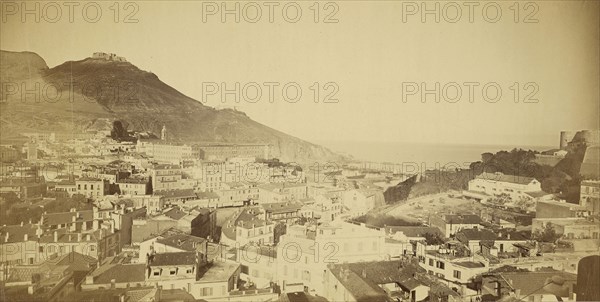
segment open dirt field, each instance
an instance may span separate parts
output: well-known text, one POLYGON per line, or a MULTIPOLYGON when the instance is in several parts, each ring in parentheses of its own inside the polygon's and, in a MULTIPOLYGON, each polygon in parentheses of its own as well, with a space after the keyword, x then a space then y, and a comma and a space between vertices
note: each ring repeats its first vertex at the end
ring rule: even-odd
POLYGON ((477 213, 479 209, 484 208, 481 204, 475 201, 453 197, 449 197, 449 193, 439 193, 410 199, 399 204, 388 208, 380 213, 385 214, 404 219, 408 221, 417 222, 427 222, 429 215, 433 215, 437 213, 477 213))

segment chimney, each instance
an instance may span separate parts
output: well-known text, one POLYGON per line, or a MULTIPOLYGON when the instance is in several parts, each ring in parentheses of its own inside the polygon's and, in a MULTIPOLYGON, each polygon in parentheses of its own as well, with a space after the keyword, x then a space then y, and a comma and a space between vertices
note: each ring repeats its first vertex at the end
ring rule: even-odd
POLYGON ((5 242, 8 242, 9 238, 9 232, 6 232, 5 237, 5 242))
POLYGON ((56 242, 58 241, 58 235, 57 231, 54 231, 53 236, 53 241, 56 242))
POLYGON ((367 277, 366 270, 367 269, 363 268, 362 273, 362 277, 365 278, 367 277))
POLYGON ((28 234, 24 234, 24 241, 27 242, 28 240, 28 234))
POLYGON ((21 221, 20 226, 23 227, 24 223, 25 222, 21 221))
POLYGON ((116 287, 116 279, 111 279, 111 289, 115 289, 116 287))

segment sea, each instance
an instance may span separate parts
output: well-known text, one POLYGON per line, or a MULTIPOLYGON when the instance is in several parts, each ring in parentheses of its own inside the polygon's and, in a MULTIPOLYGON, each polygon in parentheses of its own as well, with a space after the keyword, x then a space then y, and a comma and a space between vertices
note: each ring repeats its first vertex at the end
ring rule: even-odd
POLYGON ((436 169, 446 167, 459 167, 468 168, 470 163, 481 160, 481 154, 486 152, 495 153, 502 150, 509 151, 516 148, 519 149, 539 151, 539 152, 555 148, 557 146, 537 146, 515 145, 478 145, 456 144, 438 144, 416 143, 394 142, 359 142, 337 141, 319 141, 318 143, 328 148, 333 151, 341 154, 350 155, 356 160, 363 161, 381 163, 397 163, 395 164, 415 163, 421 166, 425 165, 426 169, 436 169))

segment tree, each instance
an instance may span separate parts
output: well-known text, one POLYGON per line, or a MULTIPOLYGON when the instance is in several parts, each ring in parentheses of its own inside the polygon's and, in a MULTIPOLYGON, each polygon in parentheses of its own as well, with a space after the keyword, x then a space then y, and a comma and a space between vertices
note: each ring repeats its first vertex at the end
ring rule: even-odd
POLYGON ((429 245, 439 245, 444 243, 444 241, 440 236, 438 233, 432 233, 428 232, 423 235, 428 246, 429 245))
POLYGON ((113 122, 113 128, 111 131, 111 138, 113 138, 115 140, 119 140, 122 138, 127 136, 127 132, 122 122, 117 120, 113 122))
POLYGON ((482 154, 481 153, 481 158, 483 163, 490 161, 494 156, 495 155, 489 152, 487 152, 482 154))
POLYGON ((287 229, 287 225, 285 223, 281 222, 280 222, 276 224, 274 228, 274 243, 276 244, 279 242, 280 238, 282 235, 286 234, 287 229))
POLYGON ((4 199, 6 203, 6 207, 4 208, 9 208, 14 204, 20 203, 21 201, 15 192, 8 192, 4 194, 2 194, 2 198, 4 199))
POLYGON ((534 232, 532 238, 540 242, 556 242, 559 238, 563 237, 561 235, 556 233, 556 231, 551 223, 547 223, 544 227, 542 231, 538 230, 534 232))

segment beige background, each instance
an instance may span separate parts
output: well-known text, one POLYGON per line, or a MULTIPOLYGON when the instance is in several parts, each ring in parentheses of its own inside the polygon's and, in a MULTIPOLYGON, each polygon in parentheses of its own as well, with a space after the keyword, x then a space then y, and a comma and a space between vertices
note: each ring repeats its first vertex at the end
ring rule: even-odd
POLYGON ((81 60, 96 51, 117 53, 142 69, 154 72, 165 82, 193 98, 201 99, 202 82, 299 82, 306 97, 294 105, 280 100, 269 104, 265 98, 257 104, 228 102, 223 104, 214 96, 206 105, 222 107, 237 107, 259 122, 307 140, 394 141, 442 143, 557 145, 559 130, 599 128, 599 3, 595 1, 538 1, 537 24, 515 23, 509 6, 514 2, 500 2, 503 15, 498 23, 484 22, 480 8, 476 9, 473 23, 468 22, 465 9, 458 23, 421 22, 418 16, 411 16, 406 23, 402 23, 402 3, 392 1, 338 1, 337 24, 314 23, 310 7, 314 2, 298 2, 304 12, 301 20, 294 24, 283 21, 281 10, 275 9, 275 23, 269 23, 264 11, 259 23, 220 22, 218 15, 209 17, 206 23, 202 22, 202 1, 157 1, 133 2, 140 8, 135 16, 139 23, 115 23, 110 8, 112 2, 99 2, 103 12, 100 22, 93 24, 83 21, 80 9, 76 8, 73 23, 69 23, 65 7, 61 19, 53 24, 42 21, 36 24, 31 16, 25 23, 10 15, 1 25, 0 48, 4 50, 37 52, 52 67, 68 60, 81 60), (427 102, 423 105, 416 97, 404 104, 401 100, 401 82, 426 82, 431 84, 437 82, 495 81, 501 85, 505 97, 498 103, 490 104, 479 98, 470 104, 465 98, 455 104, 427 102), (537 104, 514 104, 509 86, 514 82, 536 82, 540 89, 537 104), (312 82, 326 83, 335 81, 340 89, 337 104, 314 104, 309 87, 312 82))

